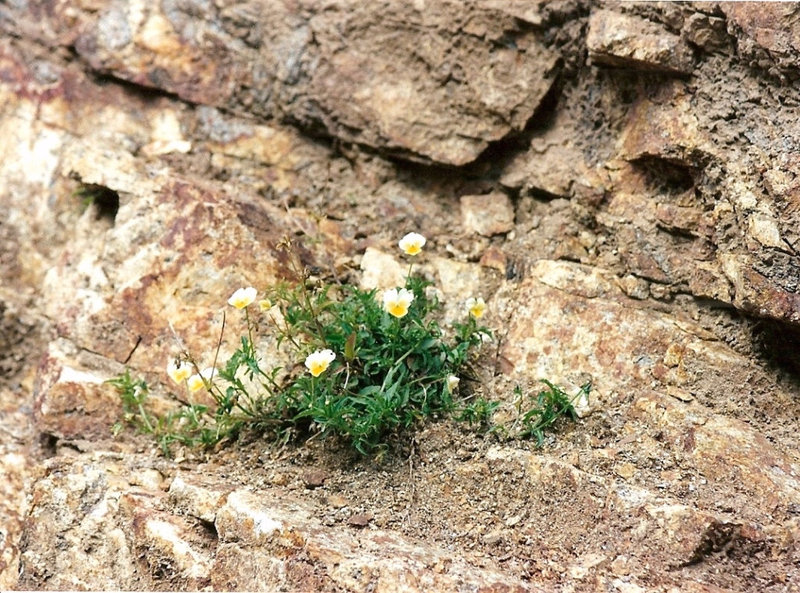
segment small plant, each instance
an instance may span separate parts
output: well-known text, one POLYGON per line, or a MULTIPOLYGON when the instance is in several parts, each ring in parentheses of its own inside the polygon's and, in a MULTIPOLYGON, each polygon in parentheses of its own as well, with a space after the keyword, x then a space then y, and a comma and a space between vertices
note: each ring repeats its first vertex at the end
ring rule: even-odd
MULTIPOLYGON (((468 302, 464 322, 455 324, 449 338, 435 318, 441 306, 426 280, 412 275, 412 265, 404 286, 380 292, 346 285, 322 285, 311 281, 308 271, 298 264, 287 241, 279 247, 288 251, 298 282, 274 285, 257 304, 262 321, 267 321, 279 347, 289 348, 293 362, 286 368, 264 369, 253 339, 259 325, 251 316, 259 292, 253 287, 238 289, 227 302, 244 314, 248 332, 226 363, 217 367, 218 343, 214 365, 203 370, 186 351, 168 364, 167 375, 191 394, 204 389, 213 398, 214 406, 187 405, 165 418, 156 418, 146 410, 147 385, 132 380, 128 373, 112 381, 122 396, 126 419, 141 431, 154 434, 164 448, 174 442, 209 445, 233 437, 244 429, 256 429, 282 439, 303 433, 319 436, 333 434, 343 437, 363 454, 385 446, 389 436, 425 418, 452 412, 459 377, 470 361, 473 351, 492 335, 489 329, 478 324, 486 305, 475 308, 476 298, 468 302)), ((412 258, 421 251, 426 239, 412 232, 400 241, 400 248, 412 258)))
MULTIPOLYGON (((491 433, 534 438, 541 444, 544 430, 552 426, 560 416, 575 416, 572 400, 554 384, 528 402, 517 387, 517 419, 511 431, 491 423, 499 403, 480 398, 470 402, 456 400, 460 379, 483 342, 491 337, 490 329, 478 323, 488 308, 481 297, 471 297, 465 300, 464 320, 444 330, 436 319, 441 307, 428 281, 412 275, 413 263, 409 268, 405 285, 380 292, 342 284, 326 285, 313 281, 307 269, 300 265, 288 240, 278 246, 287 252, 297 282, 273 285, 260 298, 255 287, 239 288, 226 302, 243 314, 248 334, 240 338, 240 345, 224 364, 217 364, 225 325, 225 314, 212 365, 202 369, 192 354, 183 351, 167 365, 167 376, 186 391, 191 401, 198 392, 210 395, 210 405, 189 403, 162 417, 149 412, 146 404, 148 385, 131 378, 129 372, 111 381, 121 394, 125 421, 142 432, 152 434, 167 455, 173 443, 209 446, 235 437, 244 430, 255 430, 282 442, 299 435, 342 437, 363 455, 386 447, 390 437, 427 418, 454 414, 456 418, 491 433), (264 368, 255 337, 266 324, 279 349, 288 350, 289 361, 286 367, 264 368)), ((422 235, 410 232, 398 244, 410 258, 419 254, 427 241, 422 235)))
POLYGON ((574 421, 578 418, 573 404, 582 397, 587 397, 592 386, 589 382, 581 386, 577 394, 571 397, 560 388, 547 380, 540 380, 547 388, 541 390, 535 395, 525 395, 520 387, 516 386, 514 390, 517 416, 512 428, 511 434, 519 438, 534 438, 540 447, 543 443, 545 430, 552 428, 563 417, 574 421))
POLYGON ((484 430, 492 430, 492 418, 500 403, 489 401, 481 397, 470 403, 463 405, 456 418, 461 421, 465 421, 471 426, 475 425, 484 430))
MULTIPOLYGON (((146 410, 145 405, 148 395, 148 386, 143 380, 134 380, 127 368, 124 374, 106 381, 116 388, 122 400, 123 412, 123 422, 130 424, 141 432, 150 434, 154 432, 154 426, 158 420, 146 410)), ((114 434, 118 434, 123 428, 122 422, 117 422, 112 429, 114 434)))

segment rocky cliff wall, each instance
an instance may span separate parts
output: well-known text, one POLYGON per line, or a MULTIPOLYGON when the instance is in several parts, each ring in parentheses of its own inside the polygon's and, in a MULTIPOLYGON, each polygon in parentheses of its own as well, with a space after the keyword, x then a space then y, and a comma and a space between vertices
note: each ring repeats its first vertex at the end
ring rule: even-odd
MULTIPOLYGON (((0 111, 1 283, 0 424, 0 587, 39 589, 265 589, 345 591, 800 591, 800 454, 796 426, 800 405, 798 372, 800 176, 800 7, 786 3, 499 2, 179 1, 0 2, 0 111), (268 286, 289 273, 275 246, 287 235, 303 239, 303 260, 321 275, 374 286, 393 269, 397 238, 412 229, 430 239, 420 269, 440 286, 448 312, 473 293, 486 296, 496 336, 478 392, 510 404, 513 384, 533 385, 542 376, 572 387, 591 379, 595 391, 581 421, 537 450, 527 443, 499 443, 445 422, 430 424, 406 449, 379 463, 318 442, 282 450, 259 441, 240 442, 211 455, 187 451, 164 460, 145 438, 109 436, 121 410, 116 395, 103 381, 131 366, 170 404, 163 368, 178 339, 195 353, 208 352, 218 335, 225 298, 240 285, 268 286), (84 206, 75 192, 89 189, 95 203, 84 206)), ((226 349, 236 341, 236 323, 229 320, 226 349)))

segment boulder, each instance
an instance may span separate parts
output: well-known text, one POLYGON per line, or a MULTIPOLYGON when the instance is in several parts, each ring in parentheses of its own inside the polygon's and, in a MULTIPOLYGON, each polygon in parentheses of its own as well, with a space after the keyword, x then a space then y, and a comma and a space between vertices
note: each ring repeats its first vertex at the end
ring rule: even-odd
POLYGON ((70 44, 93 70, 136 84, 175 95, 192 103, 292 121, 345 142, 354 142, 414 159, 459 166, 475 160, 488 145, 525 126, 548 91, 557 72, 558 56, 508 13, 487 3, 440 2, 427 5, 391 1, 363 4, 341 1, 321 5, 315 2, 272 2, 268 11, 249 5, 139 7, 136 3, 116 2, 94 9, 78 5, 67 8, 38 1, 23 9, 8 8, 19 29, 39 29, 39 35, 52 45, 70 44), (514 42, 504 41, 511 32, 514 42))
POLYGON ((729 28, 741 30, 739 48, 745 54, 759 59, 759 53, 764 53, 781 68, 797 69, 800 64, 798 60, 800 26, 797 19, 798 7, 792 4, 769 3, 765 4, 749 2, 747 3, 720 3, 720 9, 728 20, 729 28))

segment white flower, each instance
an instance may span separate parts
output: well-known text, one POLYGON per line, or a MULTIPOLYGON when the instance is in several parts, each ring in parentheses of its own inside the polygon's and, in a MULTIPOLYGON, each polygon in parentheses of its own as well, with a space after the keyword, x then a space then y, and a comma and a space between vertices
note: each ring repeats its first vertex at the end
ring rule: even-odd
POLYGON ((180 384, 192 374, 192 365, 185 361, 181 361, 171 360, 167 367, 167 374, 174 382, 180 384))
POLYGON ((399 242, 399 247, 408 255, 415 255, 421 252, 422 248, 426 242, 426 238, 420 234, 415 232, 412 232, 405 235, 399 242))
POLYGON ((413 292, 404 288, 398 289, 394 289, 386 290, 383 294, 383 307, 385 311, 398 318, 404 317, 407 313, 408 309, 414 298, 413 292))
POLYGON ((477 319, 481 318, 485 314, 486 308, 486 304, 483 298, 480 297, 476 298, 471 298, 466 299, 466 307, 470 315, 477 319))
POLYGON ((194 374, 189 377, 187 381, 187 386, 190 392, 195 392, 204 387, 205 384, 202 378, 199 374, 194 374))
POLYGON ((191 392, 195 392, 204 387, 209 385, 218 372, 214 367, 209 367, 202 370, 199 374, 195 374, 189 377, 187 381, 187 386, 191 392))
POLYGON ((242 309, 246 307, 254 301, 257 295, 257 290, 253 287, 249 287, 245 288, 241 288, 235 291, 228 300, 227 302, 238 309, 242 309))
POLYGON ((321 374, 326 371, 330 364, 335 358, 335 353, 329 349, 325 349, 316 351, 308 355, 305 361, 305 365, 313 376, 317 377, 321 374))
POLYGON ((258 302, 259 307, 261 311, 265 311, 269 310, 272 306, 271 300, 267 299, 263 299, 258 302))
POLYGON ((460 378, 454 375, 452 375, 447 377, 446 382, 447 389, 449 393, 453 394, 457 388, 460 382, 460 378))

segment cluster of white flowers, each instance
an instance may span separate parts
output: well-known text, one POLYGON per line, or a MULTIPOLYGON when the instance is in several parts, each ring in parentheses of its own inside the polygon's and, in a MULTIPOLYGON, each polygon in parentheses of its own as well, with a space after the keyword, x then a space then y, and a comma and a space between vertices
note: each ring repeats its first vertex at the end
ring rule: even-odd
MULTIPOLYGON (((197 373, 192 373, 195 367, 188 362, 172 360, 167 367, 167 374, 177 384, 185 383, 190 391, 194 392, 204 387, 209 388, 218 371, 211 366, 197 373)), ((399 318, 406 316, 414 299, 413 291, 404 288, 393 288, 383 292, 383 309, 392 316, 399 318)), ((318 377, 327 370, 336 357, 335 353, 328 348, 310 353, 305 360, 305 365, 313 377, 318 377)), ((406 255, 414 256, 420 253, 427 241, 423 235, 415 232, 409 232, 397 243, 406 255)), ((237 289, 228 300, 228 304, 238 309, 244 309, 254 302, 257 296, 257 289, 251 286, 237 289)), ((483 298, 471 298, 466 301, 467 312, 475 318, 481 318, 487 309, 483 298)), ((452 393, 458 387, 459 379, 455 375, 447 378, 447 389, 452 393)), ((273 306, 271 301, 265 298, 257 302, 261 311, 267 311, 273 306)))
POLYGON ((180 384, 185 382, 190 392, 195 392, 204 387, 209 385, 218 372, 214 367, 208 367, 197 373, 193 373, 194 366, 188 362, 184 361, 178 361, 172 360, 167 367, 167 374, 175 383, 180 384))

